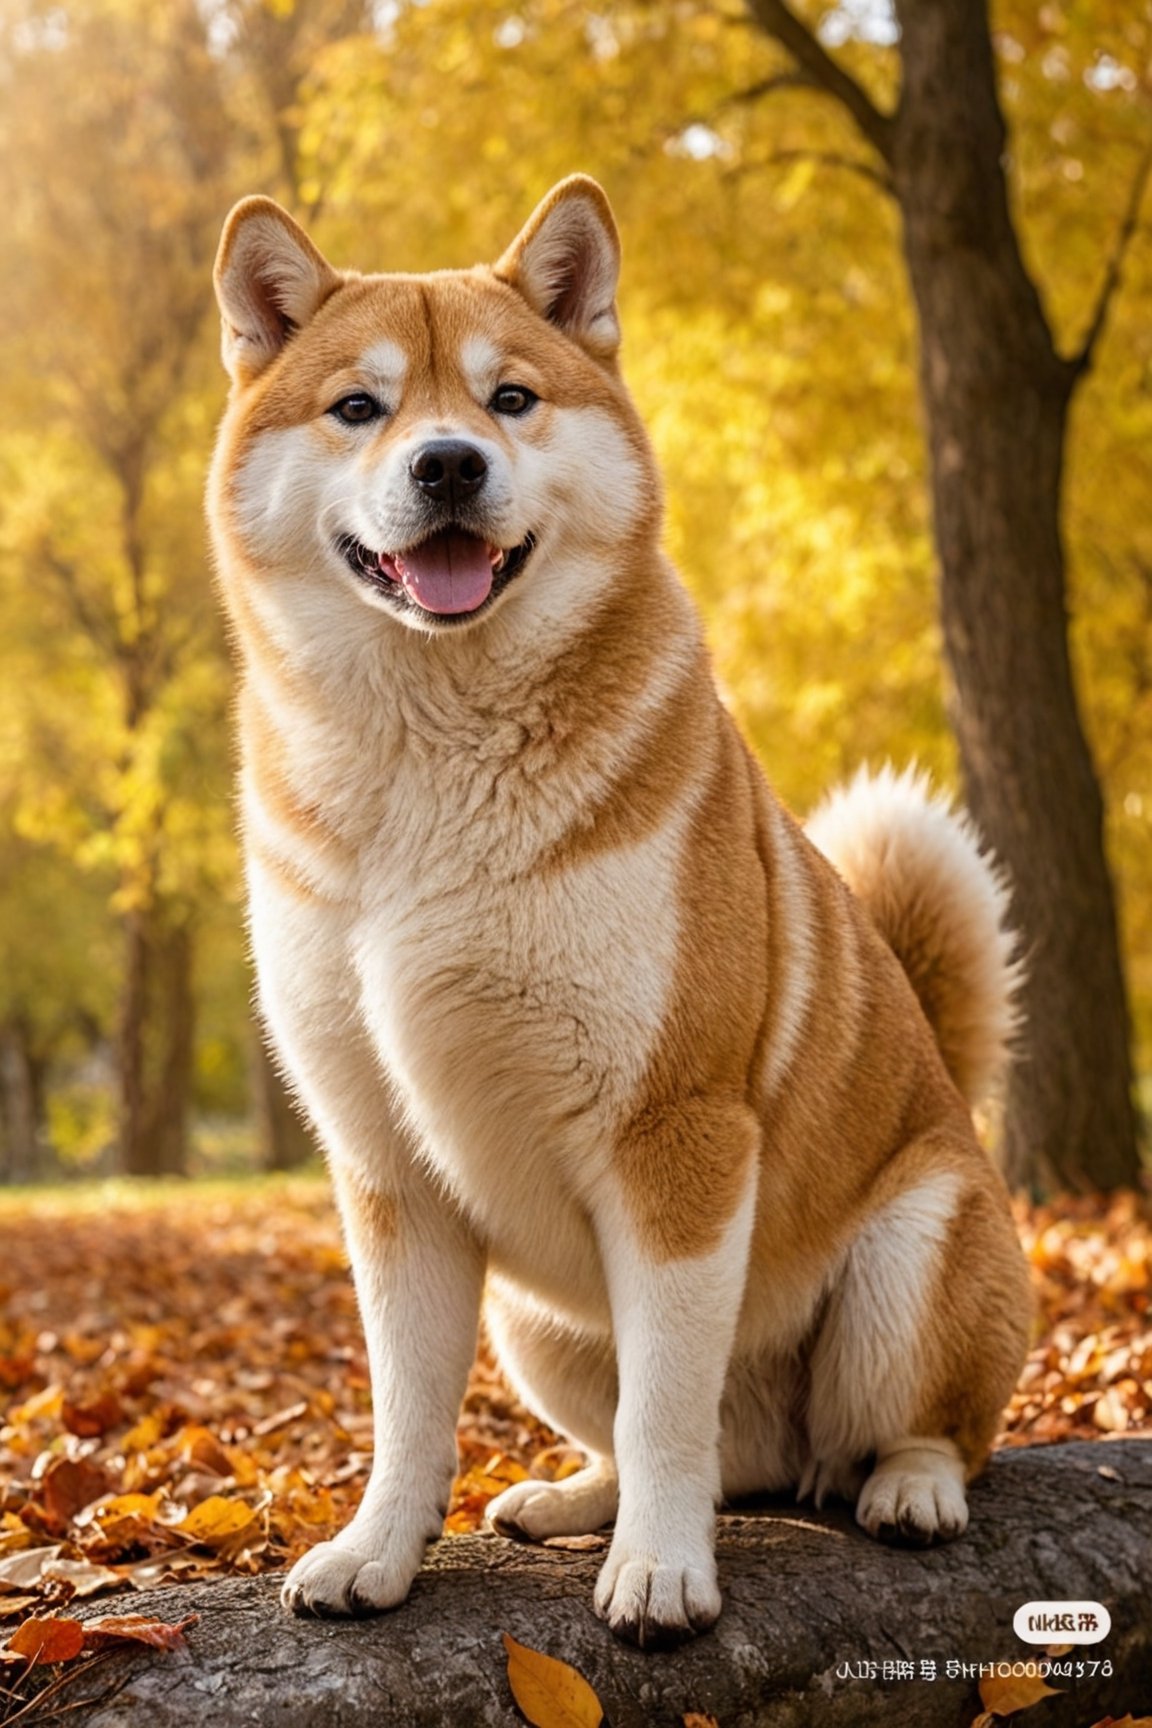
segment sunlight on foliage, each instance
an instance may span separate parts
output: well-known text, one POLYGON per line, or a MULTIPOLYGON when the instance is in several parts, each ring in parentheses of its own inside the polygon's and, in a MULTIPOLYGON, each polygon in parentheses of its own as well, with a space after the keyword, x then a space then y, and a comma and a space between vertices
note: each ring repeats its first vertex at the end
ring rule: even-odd
MULTIPOLYGON (((917 393, 917 352, 895 208, 845 116, 808 88, 777 78, 787 62, 731 0, 629 0, 600 9, 576 0, 438 0, 375 7, 350 0, 99 1, 51 9, 16 0, 0 29, 0 167, 9 309, 0 349, 7 417, 1 434, 0 615, 6 659, 0 690, 0 1032, 40 1111, 42 1136, 64 1159, 88 1157, 104 1132, 82 1102, 93 1085, 113 1097, 122 1051, 142 1039, 145 1084, 154 1089, 182 1038, 193 1041, 188 1097, 196 1110, 244 1115, 254 1072, 230 789, 229 668, 213 601, 200 518, 204 469, 224 392, 208 275, 220 221, 233 197, 270 190, 309 222, 336 262, 371 269, 425 269, 495 257, 551 181, 577 168, 599 175, 615 202, 624 239, 624 366, 665 465, 669 548, 703 607, 723 686, 783 798, 801 812, 862 760, 919 761, 954 786, 917 393), (152 996, 128 1000, 133 954, 150 956, 152 996)), ((1074 418, 1065 520, 1072 580, 1073 645, 1088 726, 1104 780, 1131 990, 1146 1067, 1152 1024, 1152 370, 1152 249, 1139 232, 1108 332, 1074 418)), ((1024 243, 1066 350, 1081 337, 1148 133, 1139 80, 1152 52, 1152 23, 1115 0, 1090 8, 1003 0, 994 18, 1024 243)), ((893 98, 897 62, 891 44, 837 13, 837 54, 880 100, 893 98)))

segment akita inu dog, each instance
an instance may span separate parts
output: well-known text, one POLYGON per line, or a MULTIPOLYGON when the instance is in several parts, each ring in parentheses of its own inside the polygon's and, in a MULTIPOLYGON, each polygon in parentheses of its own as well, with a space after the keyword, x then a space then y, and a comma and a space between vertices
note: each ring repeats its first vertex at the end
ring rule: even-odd
POLYGON ((780 1488, 849 1496, 870 1534, 925 1543, 966 1526, 965 1482, 980 1468, 1025 1354, 1029 1289, 1002 1182, 975 1138, 968 1106, 997 1070, 1011 1025, 1012 970, 1002 891, 968 829, 910 778, 861 779, 803 832, 775 799, 717 695, 695 608, 660 550, 661 491, 651 449, 617 368, 618 237, 601 188, 579 175, 555 187, 496 265, 427 275, 363 275, 335 270, 269 199, 245 199, 227 220, 215 273, 233 389, 211 475, 210 507, 222 592, 241 661, 242 814, 260 1002, 277 1053, 327 1148, 367 1334, 375 1415, 372 1478, 350 1527, 293 1567, 284 1600, 297 1610, 347 1614, 401 1603, 443 1518, 455 1466, 454 1432, 487 1278, 487 1320, 502 1365, 531 1408, 588 1451, 588 1467, 564 1481, 519 1483, 490 1508, 497 1531, 534 1539, 616 1525, 594 1604, 613 1631, 648 1648, 681 1640, 719 1615, 713 1527, 719 1497, 780 1488))

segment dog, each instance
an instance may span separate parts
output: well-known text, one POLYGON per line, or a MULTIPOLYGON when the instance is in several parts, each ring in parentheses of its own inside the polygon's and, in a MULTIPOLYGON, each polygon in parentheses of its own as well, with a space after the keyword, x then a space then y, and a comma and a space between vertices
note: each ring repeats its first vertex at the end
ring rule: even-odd
POLYGON ((718 1619, 715 1514, 720 1499, 768 1489, 848 1498, 869 1535, 916 1544, 954 1538, 1027 1349, 1029 1287, 1002 1180, 974 1134, 970 1107, 996 1077, 1012 1034, 1014 969, 1005 890, 966 822, 914 775, 864 775, 801 828, 778 802, 717 695, 696 609, 660 549, 662 492, 650 445, 618 370, 618 235, 601 187, 577 175, 552 189, 496 265, 418 275, 363 275, 333 269, 289 215, 267 198, 244 199, 227 218, 214 273, 232 389, 210 475, 209 510, 221 593, 240 662, 241 815, 260 1005, 276 1054, 326 1148, 363 1316, 374 1403, 374 1463, 362 1503, 346 1530, 293 1567, 283 1597, 296 1612, 336 1615, 387 1609, 403 1600, 444 1517, 455 1466, 455 1428, 482 1306, 501 1365, 530 1408, 586 1451, 588 1466, 560 1482, 519 1482, 489 1508, 496 1531, 534 1541, 615 1526, 593 1605, 615 1634, 646 1649, 672 1646, 718 1619))

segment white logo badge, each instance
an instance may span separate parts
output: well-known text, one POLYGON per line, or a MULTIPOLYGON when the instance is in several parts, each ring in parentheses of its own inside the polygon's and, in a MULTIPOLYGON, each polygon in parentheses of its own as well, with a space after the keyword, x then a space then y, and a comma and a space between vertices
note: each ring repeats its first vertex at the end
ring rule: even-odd
POLYGON ((1109 1610, 1097 1601, 1070 1601, 1036 1601, 1025 1604, 1016 1611, 1013 1623, 1016 1634, 1021 1640, 1034 1645, 1065 1644, 1095 1644, 1106 1638, 1112 1628, 1109 1610))

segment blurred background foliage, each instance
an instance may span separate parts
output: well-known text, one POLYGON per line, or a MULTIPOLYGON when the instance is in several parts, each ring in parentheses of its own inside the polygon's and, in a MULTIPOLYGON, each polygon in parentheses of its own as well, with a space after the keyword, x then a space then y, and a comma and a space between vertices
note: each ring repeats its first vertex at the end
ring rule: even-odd
MULTIPOLYGON (((0 813, 0 1179, 17 1180, 69 1168, 169 1171, 290 1163, 304 1151, 252 1028, 230 784, 229 664, 212 592, 200 511, 203 477, 224 391, 209 273, 222 216, 242 193, 266 190, 296 212, 336 264, 374 270, 456 267, 496 257, 553 179, 580 168, 606 184, 625 238, 624 367, 665 466, 669 547, 704 610, 721 681, 779 793, 800 812, 862 760, 920 761, 954 785, 916 382, 916 336, 892 200, 843 113, 789 76, 789 61, 731 0, 27 0, 0 0, 0 190, 5 318, 0 323, 0 813)), ((1095 367, 1075 406, 1065 500, 1075 666, 1105 796, 1141 1073, 1152 1064, 1152 255, 1146 223, 1136 232, 1095 367)), ((1083 334, 1150 130, 1152 8, 1146 0, 1000 0, 992 14, 1024 249, 1065 349, 1083 334)), ((881 0, 802 9, 826 45, 881 98, 897 77, 893 23, 881 0)))

